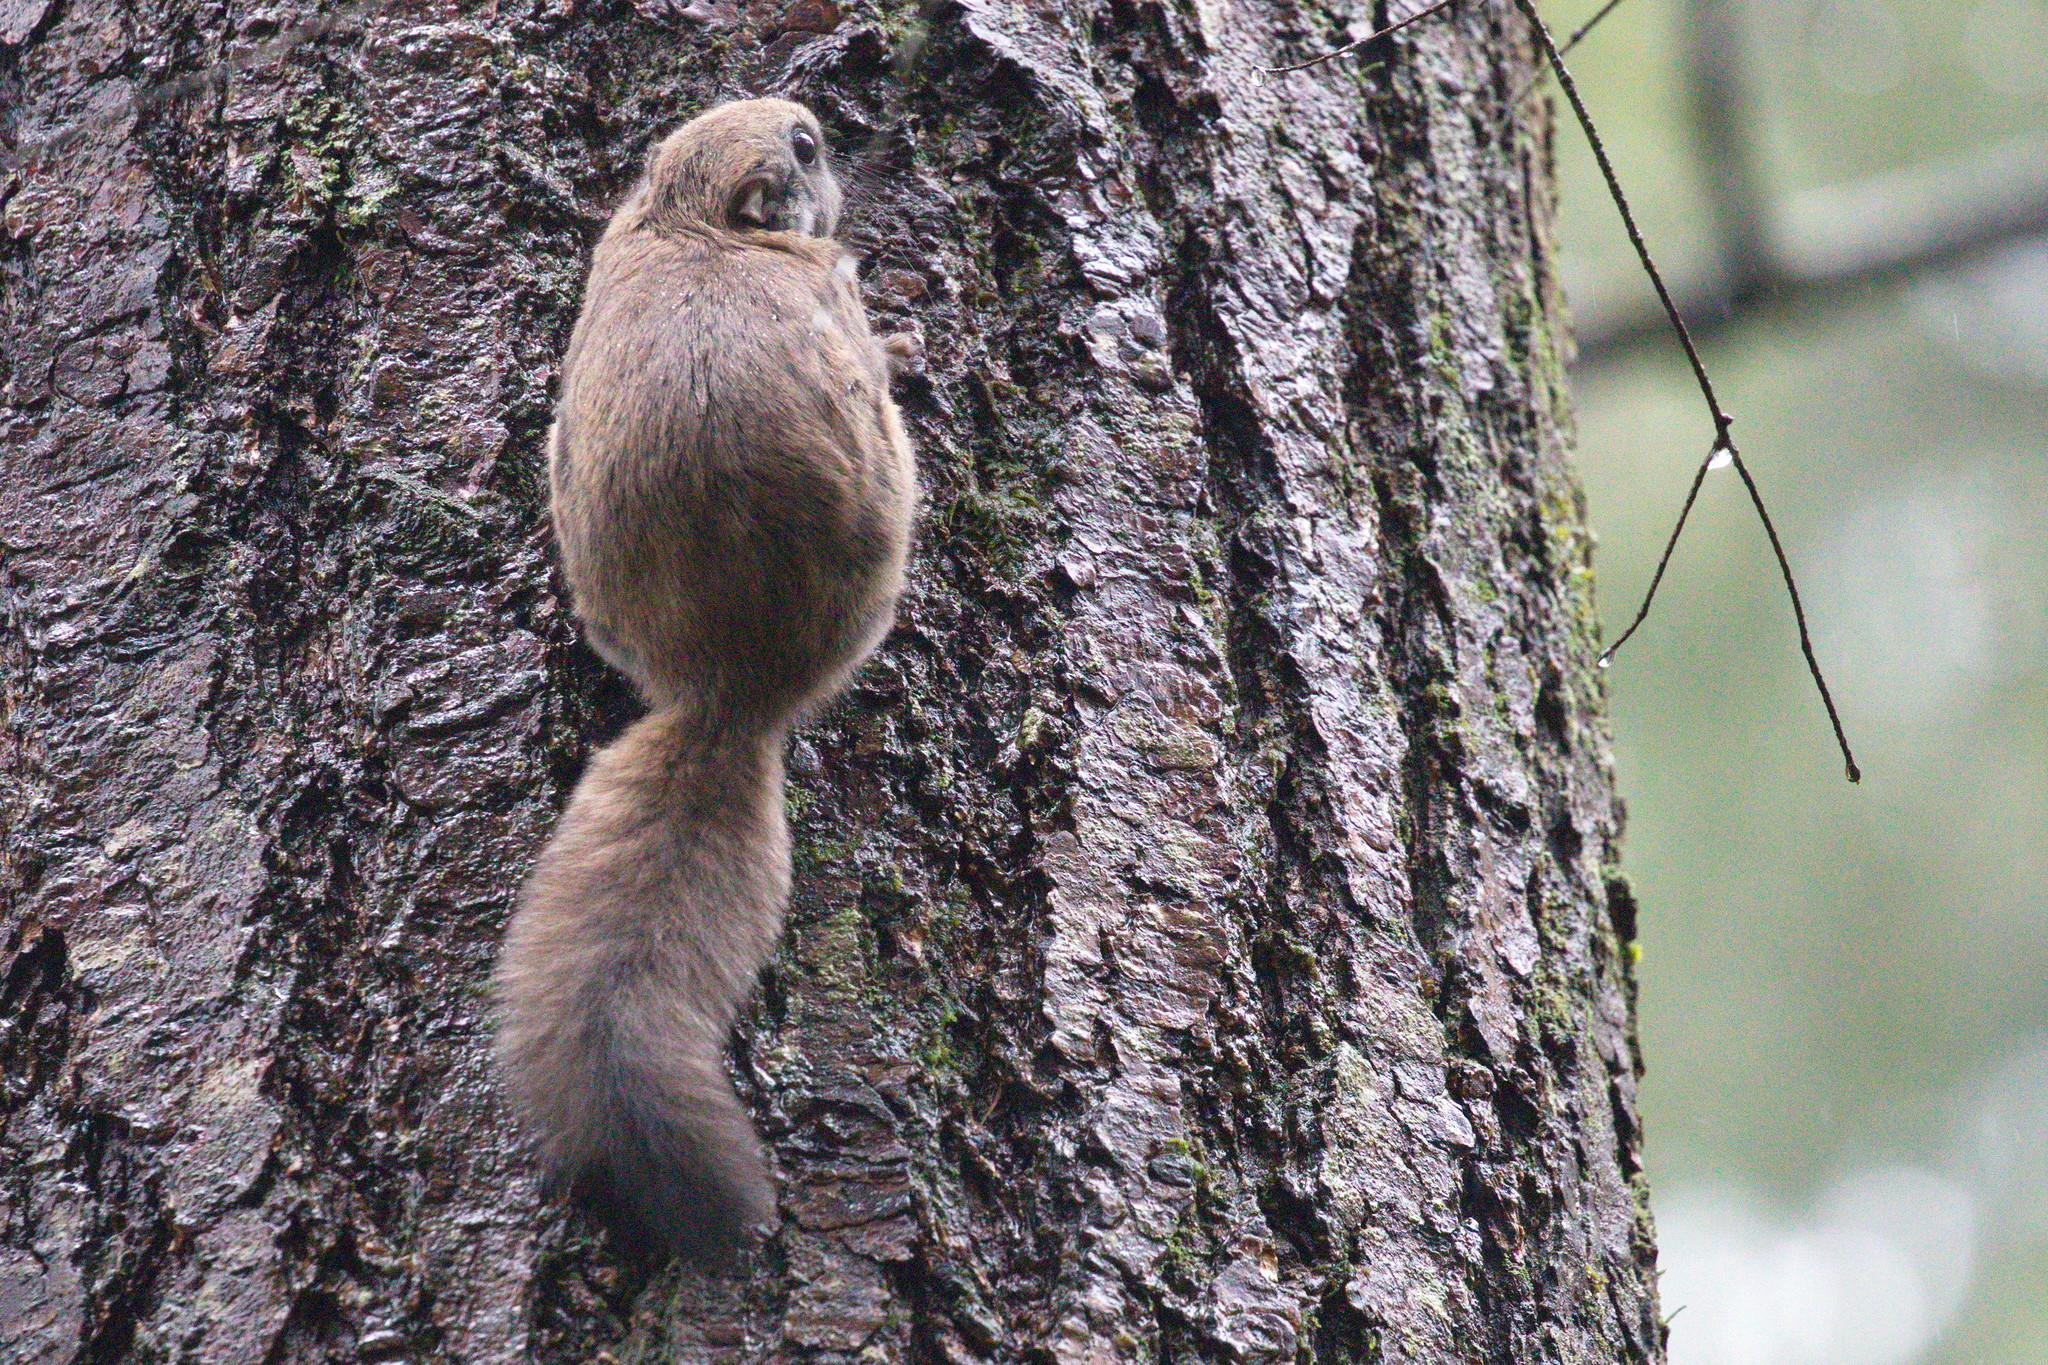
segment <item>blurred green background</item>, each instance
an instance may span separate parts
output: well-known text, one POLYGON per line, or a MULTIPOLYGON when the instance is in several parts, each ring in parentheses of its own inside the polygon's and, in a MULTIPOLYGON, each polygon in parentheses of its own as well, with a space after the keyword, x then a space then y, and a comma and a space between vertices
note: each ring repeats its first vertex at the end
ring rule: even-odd
MULTIPOLYGON (((1674 1362, 1692 1365, 2048 1362, 2048 560, 2048 237, 2014 234, 1943 262, 1826 291, 1787 290, 1712 332, 1702 348, 1804 587, 1818 650, 1867 776, 1846 784, 1763 534, 1731 470, 1711 474, 1653 616, 1608 672, 1621 786, 1630 810, 1625 863, 1641 898, 1645 1106, 1674 1362)), ((1771 201, 1877 173, 1937 166, 2048 128, 2048 0, 1777 0, 1735 5, 1745 83, 1738 110, 1771 201)), ((1590 349, 1576 371, 1580 442, 1609 640, 1629 620, 1712 428, 1674 342, 1654 338, 1590 349)), ((1689 121, 1683 60, 1687 0, 1627 0, 1570 58, 1659 257, 1679 277, 1698 277, 1716 258, 1689 121)), ((1640 310, 1647 292, 1577 130, 1561 125, 1561 249, 1568 288, 1582 317, 1640 310)), ((1560 38, 1598 9, 1597 0, 1550 0, 1542 7, 1560 38)))

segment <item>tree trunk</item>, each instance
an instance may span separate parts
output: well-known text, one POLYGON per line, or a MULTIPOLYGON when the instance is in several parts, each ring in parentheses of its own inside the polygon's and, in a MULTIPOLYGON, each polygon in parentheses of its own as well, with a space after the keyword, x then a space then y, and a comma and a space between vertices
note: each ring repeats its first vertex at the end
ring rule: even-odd
POLYGON ((1651 1361, 1663 1358, 1636 1116, 1629 894, 1619 877, 1582 504, 1569 460, 1560 309, 1551 269, 1548 135, 1524 29, 1506 0, 1472 0, 1358 56, 1270 79, 1253 66, 1308 57, 1385 18, 1379 9, 1193 0, 931 5, 394 0, 305 34, 300 13, 229 3, 0 0, 0 92, 17 150, 0 174, 0 546, 5 955, 0 1205, 0 1356, 18 1362, 580 1361, 1651 1361), (631 717, 631 697, 576 639, 546 536, 542 436, 590 242, 653 138, 715 99, 774 91, 810 101, 860 173, 852 226, 880 327, 921 326, 931 367, 902 393, 929 494, 897 632, 791 755, 797 886, 786 944, 735 1039, 734 1068, 779 1169, 783 1225, 751 1275, 632 1270, 583 1219, 548 1204, 489 1070, 489 973, 514 892, 589 750, 631 717))

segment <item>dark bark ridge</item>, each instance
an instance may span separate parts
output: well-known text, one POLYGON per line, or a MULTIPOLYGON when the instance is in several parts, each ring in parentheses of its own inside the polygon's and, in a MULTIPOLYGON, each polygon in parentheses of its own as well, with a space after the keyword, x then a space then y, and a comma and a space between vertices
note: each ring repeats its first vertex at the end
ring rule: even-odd
POLYGON ((1629 901, 1596 674, 1588 538, 1568 452, 1560 312, 1550 275, 1547 126, 1510 112, 1530 54, 1508 5, 1474 0, 1356 60, 1265 82, 1249 69, 1322 51, 1381 16, 1285 5, 851 6, 830 33, 773 32, 761 6, 398 4, 192 98, 129 110, 135 91, 225 59, 281 22, 181 4, 163 16, 82 0, 0 8, 0 92, 20 144, 123 108, 47 157, 0 171, 0 604, 0 933, 0 1354, 25 1361, 578 1360, 1605 1361, 1662 1359, 1636 1115, 1629 901), (866 169, 852 215, 879 324, 922 327, 931 370, 903 393, 929 496, 899 631, 791 753, 798 884, 786 946, 735 1040, 735 1070, 780 1168, 785 1222, 754 1275, 731 1281, 623 1266, 582 1221, 546 1207, 488 1071, 488 973, 513 892, 587 751, 631 715, 631 701, 577 641, 552 579, 540 472, 552 381, 591 238, 651 138, 714 99, 772 91, 808 101, 866 169))

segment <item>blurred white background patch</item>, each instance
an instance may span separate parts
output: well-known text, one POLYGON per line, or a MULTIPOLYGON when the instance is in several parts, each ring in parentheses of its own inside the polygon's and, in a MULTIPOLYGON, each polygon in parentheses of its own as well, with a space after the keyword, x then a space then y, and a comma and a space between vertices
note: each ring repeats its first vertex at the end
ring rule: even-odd
POLYGON ((2048 1235, 2048 1046, 2036 1042, 1954 1098, 1951 1139, 1922 1163, 1875 1164, 1851 1170, 1805 1210, 1785 1212, 1744 1188, 1708 1184, 1676 1189, 1657 1198, 1662 1303, 1671 1324, 1671 1365, 1908 1365, 1925 1357, 1968 1300, 1975 1269, 1988 1255, 2048 1235))
POLYGON ((1820 605, 1821 645, 1860 709, 1894 722, 1928 722, 1966 686, 1996 663, 1997 626, 1989 586, 1990 561, 1998 508, 1972 480, 1928 479, 1920 488, 1854 508, 1838 521, 1822 543, 1814 562, 1828 566, 1827 575, 1809 571, 1820 605))
MULTIPOLYGON (((2048 238, 2034 237, 2007 244, 1966 265, 1931 278, 1916 287, 1911 294, 1914 313, 1929 332, 1971 364, 1993 377, 2048 383, 2048 238)), ((2048 13, 2048 3, 2032 0, 2043 13, 2048 13)), ((2048 54, 2043 54, 2044 71, 2048 71, 2048 54)))

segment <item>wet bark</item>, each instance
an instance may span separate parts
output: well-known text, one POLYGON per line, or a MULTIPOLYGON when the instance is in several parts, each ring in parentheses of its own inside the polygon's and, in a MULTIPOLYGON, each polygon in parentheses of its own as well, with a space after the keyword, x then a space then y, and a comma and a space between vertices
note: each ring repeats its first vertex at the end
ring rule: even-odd
POLYGON ((793 5, 394 0, 278 53, 256 47, 305 15, 265 5, 0 2, 0 100, 14 152, 0 172, 0 822, 0 1008, 0 1354, 11 1361, 1645 1361, 1662 1359, 1636 1117, 1629 894, 1619 877, 1582 504, 1572 469, 1550 233, 1548 118, 1521 90, 1530 48, 1509 4, 1474 0, 1367 55, 1269 81, 1252 64, 1302 58, 1369 27, 1378 7, 1150 0, 1080 5, 793 5), (931 366, 901 394, 929 490, 910 589, 892 640, 792 753, 797 888, 787 940, 735 1042, 734 1068, 779 1167, 784 1224, 752 1274, 724 1281, 624 1265, 584 1221, 546 1205, 489 1074, 487 978, 513 893, 588 751, 631 717, 632 699, 575 638, 545 535, 541 437, 589 243, 652 137, 713 99, 772 90, 809 100, 861 172, 853 225, 881 325, 921 327, 931 366), (246 54, 225 81, 136 96, 246 54))

